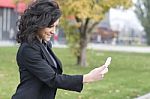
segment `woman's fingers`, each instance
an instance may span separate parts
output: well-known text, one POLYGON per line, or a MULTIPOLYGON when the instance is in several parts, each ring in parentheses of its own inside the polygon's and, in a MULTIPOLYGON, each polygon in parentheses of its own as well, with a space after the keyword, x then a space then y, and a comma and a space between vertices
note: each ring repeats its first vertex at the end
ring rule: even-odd
POLYGON ((100 74, 104 74, 108 72, 108 70, 107 66, 103 65, 104 66, 99 67, 99 70, 100 74))
POLYGON ((91 71, 86 75, 85 74, 84 79, 85 77, 84 82, 90 82, 101 80, 104 78, 104 73, 105 75, 108 71, 108 70, 107 66, 103 65, 103 66, 96 68, 91 71), (86 80, 87 80, 88 81, 86 81, 86 80))
POLYGON ((100 67, 99 66, 100 71, 102 71, 108 67, 104 65, 100 67))
POLYGON ((100 73, 105 74, 108 72, 108 68, 106 68, 100 73))

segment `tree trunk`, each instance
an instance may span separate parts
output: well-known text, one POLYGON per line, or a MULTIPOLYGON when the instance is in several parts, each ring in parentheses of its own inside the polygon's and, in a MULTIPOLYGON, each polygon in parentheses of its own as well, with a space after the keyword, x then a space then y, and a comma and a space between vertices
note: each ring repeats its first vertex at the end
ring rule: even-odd
MULTIPOLYGON (((82 66, 85 67, 87 66, 87 62, 86 62, 86 48, 87 46, 85 46, 84 44, 82 44, 83 46, 81 46, 81 48, 80 48, 80 54, 79 54, 80 56, 77 57, 78 62, 77 63, 82 66)), ((82 43, 86 43, 86 42, 82 42, 82 43)), ((86 45, 87 45, 87 44, 86 45)))
POLYGON ((88 17, 87 20, 86 18, 84 25, 83 22, 80 28, 79 27, 80 33, 80 49, 79 56, 77 58, 77 63, 82 66, 84 67, 87 66, 86 57, 86 51, 88 40, 88 36, 87 38, 88 33, 87 32, 88 24, 90 20, 88 17))

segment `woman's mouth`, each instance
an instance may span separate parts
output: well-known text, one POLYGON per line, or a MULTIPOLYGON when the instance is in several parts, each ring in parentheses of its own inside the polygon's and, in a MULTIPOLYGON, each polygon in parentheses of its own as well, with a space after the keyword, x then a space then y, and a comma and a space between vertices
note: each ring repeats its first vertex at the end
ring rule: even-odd
POLYGON ((55 33, 50 32, 46 34, 49 36, 51 36, 55 33))
POLYGON ((49 34, 53 35, 54 33, 53 32, 49 32, 49 34))

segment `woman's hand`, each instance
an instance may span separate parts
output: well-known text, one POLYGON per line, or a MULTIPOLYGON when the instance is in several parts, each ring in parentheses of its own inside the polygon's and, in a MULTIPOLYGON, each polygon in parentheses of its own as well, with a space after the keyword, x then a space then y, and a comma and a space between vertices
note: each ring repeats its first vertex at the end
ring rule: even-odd
POLYGON ((96 68, 91 71, 87 74, 83 75, 83 83, 87 83, 96 81, 101 80, 103 79, 104 75, 105 74, 109 71, 108 70, 107 66, 103 65, 103 66, 96 68))

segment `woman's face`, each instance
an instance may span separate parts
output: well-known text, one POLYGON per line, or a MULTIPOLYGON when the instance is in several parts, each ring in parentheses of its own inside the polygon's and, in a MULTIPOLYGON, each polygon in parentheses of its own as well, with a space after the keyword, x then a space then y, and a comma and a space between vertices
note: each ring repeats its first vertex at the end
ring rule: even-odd
POLYGON ((45 41, 49 41, 53 34, 54 35, 55 34, 57 25, 58 25, 59 21, 58 19, 51 27, 47 27, 43 29, 42 28, 39 32, 39 35, 40 39, 45 41))

